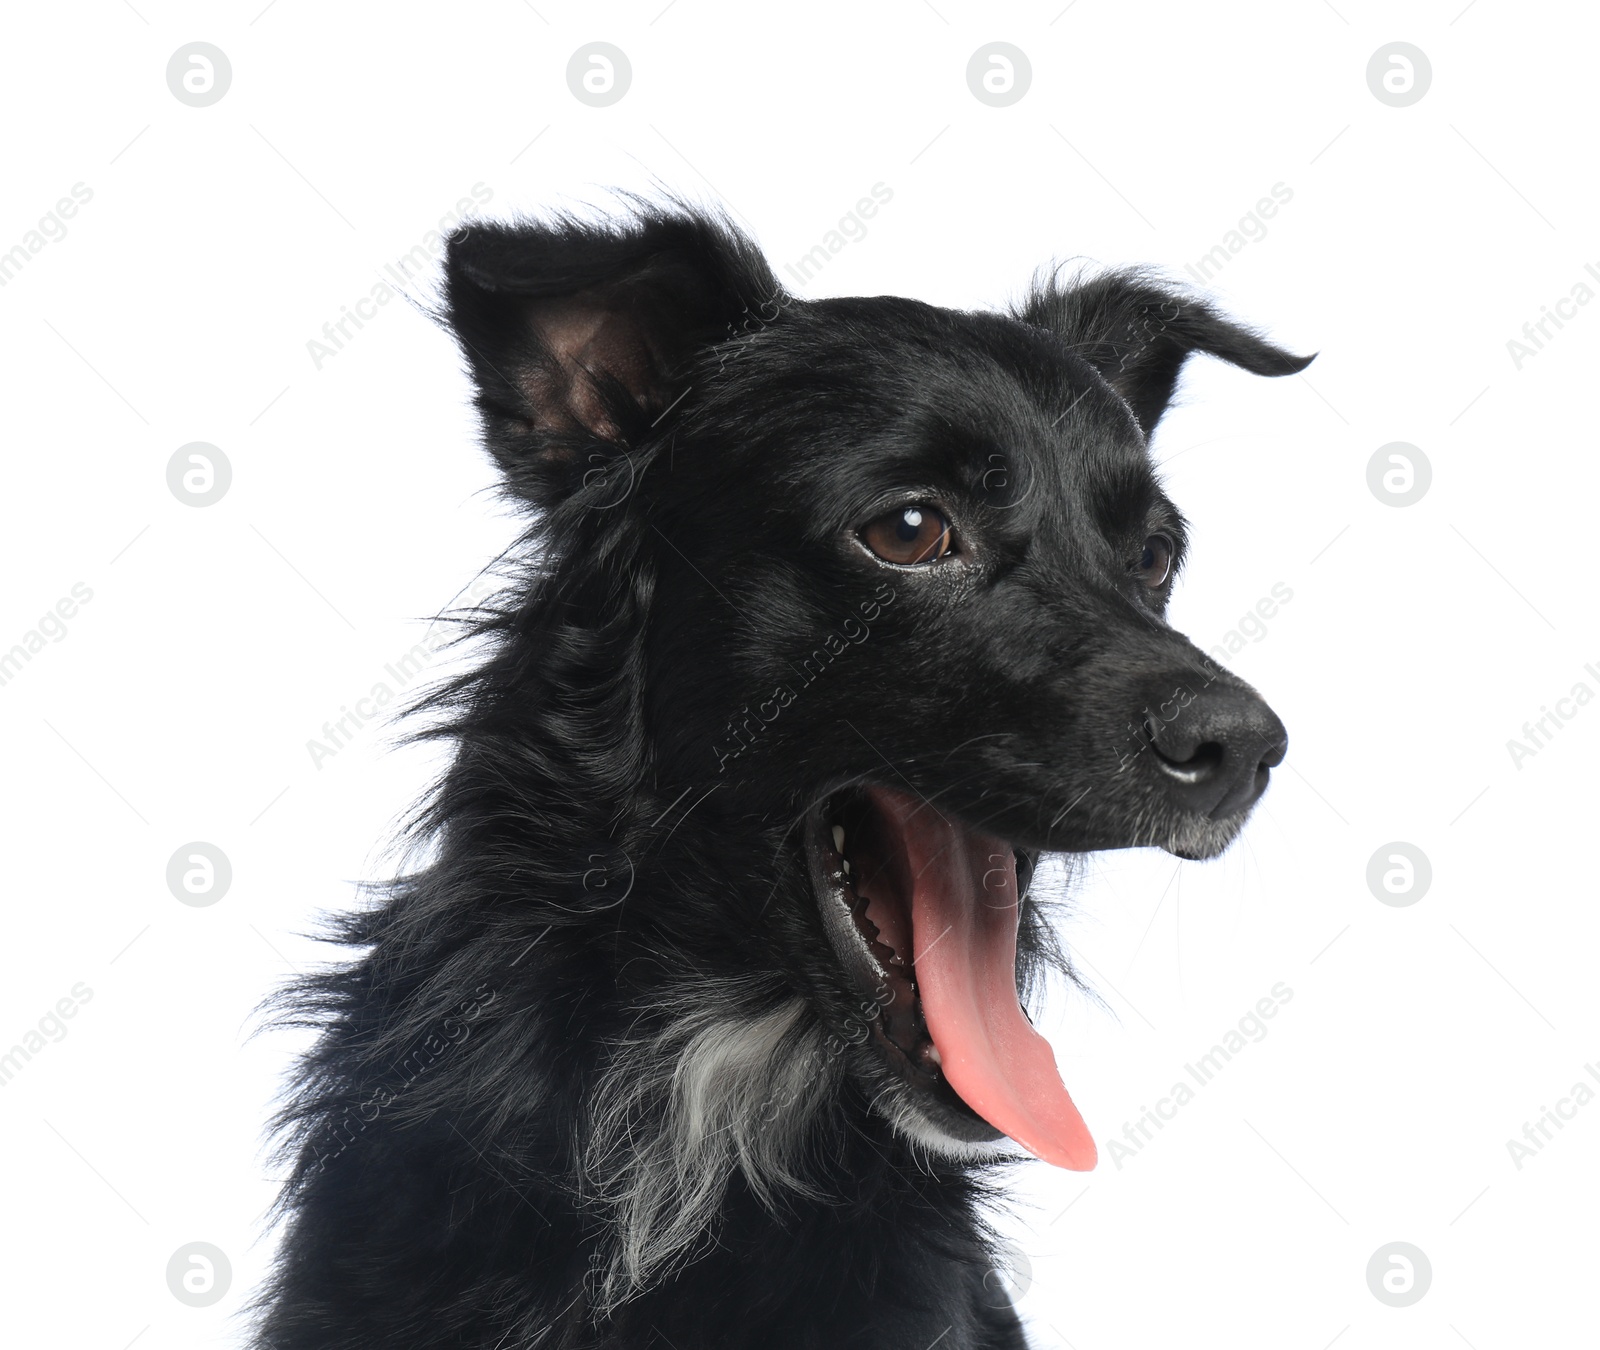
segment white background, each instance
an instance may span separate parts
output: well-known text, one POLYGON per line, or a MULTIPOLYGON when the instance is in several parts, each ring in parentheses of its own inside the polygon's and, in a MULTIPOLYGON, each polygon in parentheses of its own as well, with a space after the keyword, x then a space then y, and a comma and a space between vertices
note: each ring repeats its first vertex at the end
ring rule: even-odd
POLYGON ((0 60, 7 144, 0 251, 22 242, 76 182, 93 198, 0 288, 6 468, 0 651, 82 582, 93 598, 0 689, 7 843, 0 1048, 20 1042, 81 982, 93 995, 0 1089, 7 1343, 107 1348, 231 1344, 271 1251, 261 1220, 275 1190, 261 1130, 296 1037, 251 1033, 259 1000, 320 950, 300 935, 386 865, 380 846, 439 761, 390 748, 376 723, 319 769, 306 750, 511 538, 449 340, 407 306, 391 303, 318 370, 306 346, 480 181, 498 212, 606 202, 608 188, 661 188, 725 204, 780 265, 800 259, 878 182, 894 198, 800 293, 901 293, 952 306, 1003 305, 1050 258, 1156 263, 1182 275, 1281 182, 1293 197, 1209 286, 1230 310, 1318 359, 1304 377, 1270 382, 1197 360, 1156 444, 1197 541, 1174 622, 1210 647, 1281 581, 1294 595, 1233 661, 1290 726, 1291 756, 1240 845, 1204 866, 1149 852, 1096 858, 1065 933, 1106 1003, 1052 1001, 1061 1070, 1103 1147, 1093 1176, 1025 1168, 1006 1224, 1032 1271, 1020 1301, 1037 1346, 1467 1347, 1594 1346, 1598 1102, 1517 1167, 1506 1144, 1600 1063, 1592 843, 1600 706, 1590 704, 1518 767, 1506 742, 1580 680, 1600 693, 1591 511, 1600 482, 1591 408, 1600 305, 1581 310, 1518 368, 1506 344, 1600 264, 1592 143, 1598 26, 1575 6, 1478 3, 960 4, 479 3, 449 7, 106 3, 10 9, 0 60), (1294 991, 1267 1030, 1119 1168, 1108 1146, 1279 981, 1294 991), (232 860, 232 888, 211 907, 180 905, 166 885, 167 860, 188 841, 212 842, 232 860), (227 1296, 198 1310, 168 1292, 167 1259, 195 1240, 219 1246, 233 1265, 227 1296), (598 39, 628 54, 633 83, 612 107, 587 107, 567 87, 568 57, 598 39), (192 40, 221 47, 233 66, 226 96, 197 109, 168 92, 167 59, 192 40), (234 472, 222 501, 195 509, 167 489, 166 464, 189 441, 220 446, 234 472), (1368 1258, 1397 1240, 1427 1253, 1432 1286, 1412 1307, 1390 1308, 1368 1289, 1368 1258), (1011 107, 988 107, 967 88, 968 58, 994 40, 1026 52, 1032 85, 1011 107), (1423 49, 1433 70, 1426 96, 1397 109, 1369 91, 1368 58, 1396 39, 1423 49), (1416 904, 1380 904, 1365 881, 1369 858, 1393 840, 1424 851, 1434 879, 1416 904), (1368 489, 1369 459, 1393 440, 1419 447, 1433 467, 1428 493, 1400 509, 1368 489))

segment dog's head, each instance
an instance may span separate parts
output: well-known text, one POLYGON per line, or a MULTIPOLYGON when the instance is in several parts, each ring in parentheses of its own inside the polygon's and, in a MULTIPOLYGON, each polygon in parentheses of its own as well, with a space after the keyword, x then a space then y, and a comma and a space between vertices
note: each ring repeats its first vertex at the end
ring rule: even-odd
POLYGON ((720 895, 714 911, 744 966, 765 962, 812 998, 863 1082, 905 1134, 953 1155, 1006 1134, 1062 1166, 1091 1167, 1095 1149, 1017 999, 1019 926, 1028 958, 1027 883, 1040 852, 1157 846, 1189 859, 1214 856, 1236 836, 1287 747, 1283 725, 1257 694, 1166 624, 1166 606, 1185 551, 1184 519, 1163 491, 1147 447, 1188 355, 1202 351, 1263 375, 1293 374, 1307 364, 1145 273, 1118 272, 1073 284, 1044 280, 1014 314, 956 312, 891 297, 804 301, 785 295, 752 245, 723 224, 691 213, 644 211, 625 224, 472 225, 450 241, 446 314, 473 368, 488 442, 513 492, 540 513, 552 577, 541 602, 614 628, 623 603, 639 641, 619 658, 635 667, 628 712, 643 730, 628 762, 673 831, 682 823, 667 804, 691 803, 695 880, 720 895))

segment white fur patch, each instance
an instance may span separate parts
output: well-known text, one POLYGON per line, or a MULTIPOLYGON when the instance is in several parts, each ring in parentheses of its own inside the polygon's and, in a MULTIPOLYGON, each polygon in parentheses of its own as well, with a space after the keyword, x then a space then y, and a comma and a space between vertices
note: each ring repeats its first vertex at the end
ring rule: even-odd
POLYGON ((721 983, 689 987, 655 1009, 663 1029, 651 1036, 622 1042, 590 1099, 590 1131, 583 1157, 587 1186, 612 1217, 615 1233, 593 1275, 596 1308, 608 1312, 690 1257, 698 1245, 712 1236, 728 1181, 737 1167, 763 1205, 776 1210, 785 1193, 812 1194, 802 1175, 805 1149, 820 1142, 813 1137, 817 1116, 835 1094, 843 1066, 824 1050, 825 1031, 800 997, 757 1012, 756 989, 721 983))
POLYGON ((897 1132, 930 1155, 960 1162, 978 1162, 1008 1157, 1025 1156, 1024 1152, 1007 1137, 989 1141, 971 1141, 959 1139, 940 1130, 910 1101, 902 1098, 882 1112, 897 1132))

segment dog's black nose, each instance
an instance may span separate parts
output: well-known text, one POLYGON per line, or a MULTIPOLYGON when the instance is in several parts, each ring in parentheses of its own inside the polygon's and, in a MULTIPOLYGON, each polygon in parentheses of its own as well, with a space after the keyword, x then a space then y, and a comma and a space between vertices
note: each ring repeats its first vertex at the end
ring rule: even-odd
POLYGON ((1283 761, 1287 747, 1287 733, 1281 721, 1265 702, 1248 689, 1220 688, 1203 691, 1185 704, 1176 699, 1146 710, 1144 723, 1156 766, 1174 799, 1185 809, 1214 818, 1231 816, 1251 806, 1266 789, 1271 769, 1283 761))

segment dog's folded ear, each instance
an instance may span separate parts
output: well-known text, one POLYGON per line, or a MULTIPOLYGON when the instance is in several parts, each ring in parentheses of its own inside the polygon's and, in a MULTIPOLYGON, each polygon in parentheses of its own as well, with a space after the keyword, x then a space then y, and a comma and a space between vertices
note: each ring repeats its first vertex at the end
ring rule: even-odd
POLYGON ((1185 294, 1140 269, 1122 269, 1064 288, 1052 277, 1034 290, 1017 315, 1024 321, 1054 332, 1079 356, 1093 366, 1129 406, 1147 437, 1168 407, 1181 368, 1191 352, 1200 351, 1231 362, 1257 375, 1278 376, 1299 373, 1315 358, 1296 356, 1271 344, 1251 330, 1224 317, 1209 303, 1185 294))
POLYGON ((687 392, 686 373, 696 352, 758 315, 768 320, 781 310, 782 290, 755 246, 724 221, 690 211, 645 208, 621 222, 473 223, 450 237, 445 268, 445 321, 456 336, 472 369, 487 442, 515 492, 542 504, 581 487, 598 452, 629 449, 687 392))

